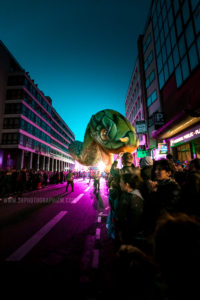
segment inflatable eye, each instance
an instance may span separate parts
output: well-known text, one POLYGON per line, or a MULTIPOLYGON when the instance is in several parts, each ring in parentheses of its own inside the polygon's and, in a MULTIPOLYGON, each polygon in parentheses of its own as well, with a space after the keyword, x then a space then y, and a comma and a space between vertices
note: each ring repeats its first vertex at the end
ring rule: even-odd
POLYGON ((100 133, 101 139, 105 141, 107 140, 107 130, 106 129, 102 129, 100 133))

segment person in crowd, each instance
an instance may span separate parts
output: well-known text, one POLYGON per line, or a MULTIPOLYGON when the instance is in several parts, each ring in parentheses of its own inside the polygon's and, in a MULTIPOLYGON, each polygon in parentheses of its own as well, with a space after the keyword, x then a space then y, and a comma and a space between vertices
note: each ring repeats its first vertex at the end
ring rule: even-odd
POLYGON ((172 215, 167 213, 158 220, 154 235, 154 242, 153 255, 155 263, 158 265, 160 271, 161 283, 165 288, 166 295, 165 299, 173 300, 178 299, 195 299, 199 293, 199 287, 200 277, 199 273, 200 265, 200 224, 198 219, 182 213, 172 215))
POLYGON ((98 172, 95 172, 94 177, 94 189, 95 193, 97 191, 99 191, 100 187, 100 180, 101 174, 100 176, 100 171, 96 171, 98 172))
POLYGON ((147 201, 145 201, 145 206, 144 210, 145 220, 146 224, 145 227, 150 234, 151 230, 153 232, 158 218, 162 213, 166 212, 176 212, 181 210, 181 189, 179 185, 173 177, 175 172, 175 168, 173 163, 167 159, 163 159, 154 162, 152 173, 153 175, 154 181, 150 180, 148 182, 148 187, 149 193, 147 201))
POLYGON ((154 262, 152 257, 148 255, 138 248, 132 245, 121 245, 119 249, 116 254, 113 264, 113 271, 111 285, 114 285, 113 289, 115 292, 113 299, 126 299, 145 300, 154 299, 165 300, 157 297, 158 293, 156 293, 156 281, 157 267, 154 262))
POLYGON ((112 164, 110 172, 111 176, 115 176, 116 175, 118 176, 127 173, 134 173, 135 169, 135 167, 133 163, 133 155, 131 153, 127 152, 123 153, 120 153, 117 157, 113 164, 112 164), (121 156, 122 158, 122 163, 123 167, 121 169, 117 168, 118 161, 121 156))
POLYGON ((120 176, 115 176, 110 183, 109 191, 108 195, 109 195, 108 197, 110 209, 110 211, 108 215, 106 225, 108 233, 109 238, 110 236, 115 242, 116 234, 117 211, 119 199, 121 193, 120 184, 120 176))
POLYGON ((142 182, 142 178, 137 174, 127 174, 129 173, 121 175, 120 180, 120 187, 122 192, 120 197, 116 215, 117 215, 116 230, 117 237, 119 241, 119 244, 131 244, 136 245, 137 241, 137 236, 142 232, 143 228, 143 198, 141 194, 140 189, 142 182))
POLYGON ((141 158, 139 163, 140 165, 141 171, 141 175, 143 179, 143 180, 147 180, 152 179, 152 174, 153 162, 153 158, 152 160, 151 156, 147 156, 142 158, 141 158))
POLYGON ((71 185, 71 192, 74 192, 74 186, 73 177, 73 173, 71 169, 68 174, 66 176, 67 183, 66 190, 67 193, 69 185, 71 185))
POLYGON ((189 167, 189 169, 185 180, 185 184, 182 187, 182 200, 183 212, 184 212, 190 215, 195 215, 200 217, 200 159, 194 159, 190 162, 189 167))

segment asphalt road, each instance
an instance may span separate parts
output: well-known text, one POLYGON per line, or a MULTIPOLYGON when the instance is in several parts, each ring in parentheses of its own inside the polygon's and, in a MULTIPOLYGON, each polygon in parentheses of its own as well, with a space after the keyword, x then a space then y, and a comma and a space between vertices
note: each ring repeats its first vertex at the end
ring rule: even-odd
POLYGON ((31 295, 50 295, 54 292, 58 294, 63 295, 68 299, 105 299, 105 292, 109 285, 111 262, 114 255, 114 251, 112 242, 107 234, 106 227, 106 219, 109 211, 108 198, 108 191, 105 180, 101 178, 100 191, 94 192, 93 181, 89 183, 88 179, 75 179, 74 192, 71 192, 71 186, 65 193, 66 183, 49 186, 49 187, 38 191, 26 193, 16 202, 15 199, 4 199, 4 202, 0 204, 0 243, 1 285, 7 294, 12 293, 16 296, 20 296, 27 293, 27 288, 31 295))

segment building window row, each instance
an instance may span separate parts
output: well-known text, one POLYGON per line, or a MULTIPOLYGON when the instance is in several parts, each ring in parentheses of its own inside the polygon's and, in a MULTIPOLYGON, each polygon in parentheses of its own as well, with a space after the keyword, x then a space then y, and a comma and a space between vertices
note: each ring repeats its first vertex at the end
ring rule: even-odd
POLYGON ((155 71, 153 70, 147 78, 146 81, 146 88, 148 88, 154 80, 155 78, 155 71))
MULTIPOLYGON (((14 100, 18 99, 23 100, 38 113, 47 121, 60 133, 66 138, 71 138, 71 140, 73 140, 72 135, 66 128, 66 125, 65 128, 66 132, 67 130, 68 135, 56 124, 49 114, 47 114, 45 110, 43 110, 41 106, 37 104, 37 102, 31 97, 22 89, 14 89, 10 90, 7 90, 6 100, 14 100)), ((58 118, 52 110, 52 117, 56 116, 56 120, 58 120, 58 118)), ((61 122, 60 122, 58 123, 63 123, 61 122)))
POLYGON ((143 49, 143 53, 145 53, 151 41, 151 33, 149 33, 144 44, 143 49))
POLYGON ((153 52, 151 51, 149 55, 145 61, 144 65, 144 69, 147 70, 147 69, 151 63, 153 59, 153 52))
POLYGON ((149 107, 151 104, 157 100, 157 90, 154 90, 151 95, 147 98, 147 106, 149 107))
POLYGON ((58 134, 45 122, 40 118, 24 105, 23 104, 22 110, 22 114, 25 116, 34 123, 38 125, 38 126, 42 128, 49 133, 58 140, 63 143, 67 145, 68 147, 69 143, 68 141, 67 141, 58 134))
POLYGON ((30 81, 24 76, 17 75, 15 76, 9 76, 8 81, 8 86, 16 86, 20 85, 25 86, 30 93, 34 96, 45 109, 51 114, 51 108, 49 104, 47 102, 36 89, 33 85, 32 81, 30 81))
POLYGON ((3 128, 6 129, 13 129, 20 128, 20 118, 4 118, 3 123, 3 128))
POLYGON ((3 145, 8 144, 18 144, 19 142, 19 133, 3 133, 2 136, 2 143, 3 145))

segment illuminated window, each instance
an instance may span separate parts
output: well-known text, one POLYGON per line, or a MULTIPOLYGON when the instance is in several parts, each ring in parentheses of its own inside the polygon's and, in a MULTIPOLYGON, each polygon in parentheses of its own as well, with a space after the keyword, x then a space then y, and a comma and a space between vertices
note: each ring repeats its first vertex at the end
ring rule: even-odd
POLYGON ((155 101, 157 98, 157 91, 155 90, 147 99, 147 104, 148 108, 154 101, 155 103, 155 101))
POLYGON ((158 72, 160 72, 162 68, 162 59, 161 52, 157 59, 157 62, 158 72))
POLYGON ((191 20, 186 28, 186 42, 188 47, 188 49, 193 42, 194 40, 194 33, 193 28, 191 20))
POLYGON ((177 35, 179 36, 182 32, 182 22, 180 14, 177 16, 176 23, 177 35))
POLYGON ((175 15, 176 15, 179 9, 179 0, 173 0, 174 11, 175 15))
POLYGON ((164 74, 162 70, 159 75, 159 85, 161 90, 162 88, 163 87, 165 82, 164 81, 164 74))
POLYGON ((197 34, 200 32, 200 4, 199 6, 194 13, 194 18, 195 30, 197 34))
POLYGON ((176 79, 177 87, 180 87, 182 83, 182 77, 180 65, 176 68, 175 73, 176 79))
POLYGON ((200 58, 200 35, 197 40, 197 47, 199 55, 200 58))
POLYGON ((168 60, 169 75, 169 76, 173 73, 174 69, 174 67, 172 55, 171 54, 168 60))
POLYGON ((165 81, 167 81, 169 77, 168 65, 167 62, 164 66, 164 73, 165 81))
POLYGON ((166 42, 166 43, 167 56, 169 56, 171 52, 171 47, 170 36, 168 35, 166 42))
POLYGON ((158 55, 160 51, 161 45, 160 43, 160 39, 158 39, 156 43, 156 54, 158 55))
POLYGON ((189 13, 189 9, 188 0, 185 0, 185 1, 182 8, 183 14, 183 18, 185 25, 189 19, 190 14, 189 13))
POLYGON ((167 12, 165 4, 164 5, 162 9, 163 20, 166 18, 167 12))
POLYGON ((183 34, 180 39, 178 44, 179 48, 180 57, 182 58, 185 54, 186 50, 185 42, 184 37, 184 36, 183 34))
POLYGON ((168 13, 168 18, 169 26, 170 28, 173 23, 173 16, 172 9, 170 9, 168 13))
POLYGON ((164 45, 162 48, 162 53, 163 63, 165 63, 167 57, 166 54, 166 49, 164 45))
POLYGON ((163 44, 165 39, 164 32, 165 31, 161 30, 160 35, 161 43, 161 47, 163 44))
POLYGON ((166 38, 169 31, 169 28, 167 18, 164 23, 164 30, 165 36, 166 38))
POLYGON ((171 29, 170 35, 171 37, 172 48, 175 46, 176 42, 176 37, 174 25, 171 29))
POLYGON ((154 35, 156 41, 157 40, 159 32, 158 26, 157 26, 154 31, 154 35))
POLYGON ((183 80, 185 80, 189 75, 189 66, 187 56, 185 56, 181 63, 182 72, 183 76, 183 80))
POLYGON ((199 2, 199 0, 191 0, 192 11, 193 10, 194 10, 199 2))
POLYGON ((194 43, 193 45, 189 51, 189 58, 191 70, 193 70, 198 64, 198 57, 197 53, 196 46, 194 43))
POLYGON ((177 45, 174 49, 173 54, 174 63, 175 67, 177 66, 180 60, 177 45))

